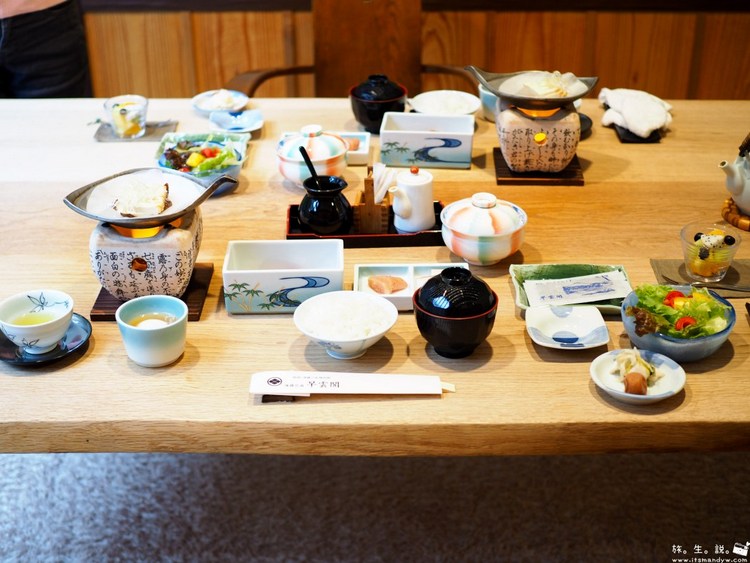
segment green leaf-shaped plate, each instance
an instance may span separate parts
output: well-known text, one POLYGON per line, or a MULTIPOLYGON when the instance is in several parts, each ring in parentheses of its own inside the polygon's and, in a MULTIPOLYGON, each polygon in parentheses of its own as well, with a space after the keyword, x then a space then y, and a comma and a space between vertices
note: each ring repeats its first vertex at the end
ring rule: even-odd
MULTIPOLYGON (((524 283, 528 280, 560 279, 616 271, 621 271, 627 280, 627 274, 622 265, 569 264, 531 264, 519 265, 515 264, 510 266, 509 271, 515 288, 516 296, 515 302, 518 307, 524 310, 529 309, 529 303, 527 295, 524 289, 524 283)), ((618 298, 590 303, 584 303, 580 305, 595 305, 603 314, 619 314, 623 298, 618 298)))

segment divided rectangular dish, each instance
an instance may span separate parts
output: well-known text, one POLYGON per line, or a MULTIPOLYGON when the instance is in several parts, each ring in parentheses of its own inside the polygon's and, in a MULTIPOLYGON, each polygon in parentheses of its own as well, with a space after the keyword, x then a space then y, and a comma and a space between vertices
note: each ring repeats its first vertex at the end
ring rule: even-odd
POLYGON ((440 273, 443 269, 451 267, 459 267, 468 268, 467 263, 429 263, 425 264, 377 264, 355 265, 353 290, 378 294, 392 302, 401 311, 408 311, 413 309, 412 298, 414 292, 423 285, 430 278, 440 273), (405 286, 389 293, 382 293, 383 287, 388 288, 388 278, 398 278, 405 286), (378 287, 382 291, 377 291, 373 286, 378 287))

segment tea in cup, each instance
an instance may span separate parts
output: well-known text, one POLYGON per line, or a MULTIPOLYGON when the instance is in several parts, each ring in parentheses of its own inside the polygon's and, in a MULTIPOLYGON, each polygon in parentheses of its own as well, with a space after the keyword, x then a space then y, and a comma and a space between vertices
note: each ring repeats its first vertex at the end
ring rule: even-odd
POLYGON ((161 367, 177 361, 184 352, 186 337, 188 307, 183 301, 175 297, 164 295, 147 295, 127 301, 118 307, 115 315, 128 357, 137 364, 146 367, 161 367))
POLYGON ((133 139, 138 138, 144 135, 146 130, 146 117, 148 105, 148 101, 145 97, 137 95, 122 95, 107 99, 104 105, 105 109, 105 118, 110 124, 115 135, 124 139, 133 139))
POLYGON ((49 289, 41 289, 23 292, 10 297, 0 302, 0 328, 7 338, 26 353, 31 354, 44 354, 53 350, 63 338, 67 332, 73 316, 73 299, 67 294, 61 291, 49 289))

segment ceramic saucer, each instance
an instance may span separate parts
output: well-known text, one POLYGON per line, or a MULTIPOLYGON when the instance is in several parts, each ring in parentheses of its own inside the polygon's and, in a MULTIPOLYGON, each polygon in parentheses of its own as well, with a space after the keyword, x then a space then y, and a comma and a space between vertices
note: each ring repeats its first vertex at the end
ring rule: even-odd
POLYGON ((541 306, 527 308, 525 316, 527 331, 534 342, 543 346, 562 349, 585 349, 605 345, 609 340, 609 334, 601 314, 595 306, 541 306))
POLYGON ((261 128, 264 123, 262 115, 259 110, 248 110, 246 111, 217 111, 211 112, 209 118, 212 128, 223 132, 236 133, 245 133, 255 131, 261 128))
POLYGON ((644 350, 639 350, 641 357, 661 370, 665 374, 653 386, 649 387, 647 395, 638 395, 625 392, 623 383, 618 374, 612 373, 617 357, 624 350, 612 350, 596 358, 590 366, 590 374, 593 381, 600 389, 621 402, 637 405, 649 404, 661 401, 678 393, 683 389, 686 381, 686 375, 684 369, 670 358, 661 354, 644 350))
POLYGON ((64 337, 53 350, 43 354, 32 354, 25 352, 6 338, 4 334, 0 331, 0 360, 16 365, 37 366, 52 362, 63 358, 76 351, 89 341, 92 331, 92 326, 89 320, 74 312, 70 326, 64 337))

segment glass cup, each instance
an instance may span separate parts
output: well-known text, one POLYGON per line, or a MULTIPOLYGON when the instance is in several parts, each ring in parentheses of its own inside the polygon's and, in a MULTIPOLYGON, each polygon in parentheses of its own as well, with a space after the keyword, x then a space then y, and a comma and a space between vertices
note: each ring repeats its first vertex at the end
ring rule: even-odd
POLYGON ((697 221, 687 224, 681 229, 681 238, 687 276, 703 282, 718 282, 725 276, 732 263, 735 254, 741 242, 741 237, 738 231, 730 226, 697 221))
POLYGON ((106 120, 111 125, 113 132, 117 137, 125 139, 133 139, 138 138, 144 135, 146 130, 146 118, 148 105, 148 101, 144 96, 128 94, 107 99, 104 104, 106 120))

